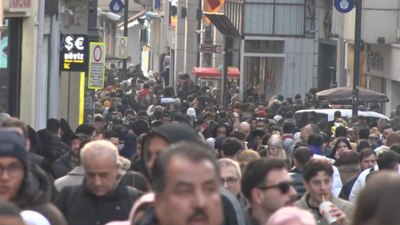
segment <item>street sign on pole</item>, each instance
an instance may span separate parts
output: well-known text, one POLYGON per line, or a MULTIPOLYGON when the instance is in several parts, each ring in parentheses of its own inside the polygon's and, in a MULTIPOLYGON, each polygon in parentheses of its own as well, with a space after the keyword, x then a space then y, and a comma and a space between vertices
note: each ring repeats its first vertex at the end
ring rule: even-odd
POLYGON ((128 38, 126 37, 121 36, 117 38, 117 57, 123 59, 127 59, 128 55, 128 38))
POLYGON ((361 40, 362 18, 362 2, 361 0, 357 0, 356 5, 355 33, 354 54, 354 70, 353 85, 352 106, 352 117, 353 123, 357 118, 358 114, 359 92, 360 73, 361 53, 361 40))
POLYGON ((122 11, 124 9, 124 5, 121 0, 112 0, 109 5, 109 7, 110 11, 114 13, 118 13, 122 11))
POLYGON ((222 47, 220 45, 204 44, 199 44, 198 50, 200 51, 198 52, 211 53, 222 53, 222 47))
POLYGON ((91 89, 102 89, 104 88, 105 74, 105 58, 106 54, 105 49, 105 43, 99 42, 91 42, 90 45, 90 54, 89 65, 88 84, 88 88, 91 89))
POLYGON ((355 4, 355 0, 335 0, 334 3, 335 7, 339 12, 343 13, 347 13, 351 11, 354 8, 355 4))

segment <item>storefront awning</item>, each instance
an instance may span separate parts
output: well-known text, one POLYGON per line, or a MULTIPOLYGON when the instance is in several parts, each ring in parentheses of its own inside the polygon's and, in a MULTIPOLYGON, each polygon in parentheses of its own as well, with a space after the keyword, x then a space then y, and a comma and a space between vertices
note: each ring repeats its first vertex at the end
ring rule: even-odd
MULTIPOLYGON (((192 74, 199 78, 206 79, 221 79, 222 75, 220 71, 216 68, 197 67, 193 67, 192 72, 192 74)), ((230 79, 236 79, 240 77, 240 72, 238 68, 234 67, 228 67, 228 72, 227 77, 230 79)))
POLYGON ((229 19, 222 13, 207 12, 203 12, 204 15, 210 20, 212 24, 214 24, 217 29, 224 35, 234 37, 241 37, 241 35, 239 32, 229 19))

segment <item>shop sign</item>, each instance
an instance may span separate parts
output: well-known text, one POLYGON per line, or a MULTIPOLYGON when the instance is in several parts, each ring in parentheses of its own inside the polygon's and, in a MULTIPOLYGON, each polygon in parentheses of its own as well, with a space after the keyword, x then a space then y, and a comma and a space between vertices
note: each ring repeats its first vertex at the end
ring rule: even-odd
POLYGON ((60 63, 60 71, 68 71, 83 72, 87 71, 88 65, 88 39, 87 35, 77 34, 66 34, 61 36, 61 40, 60 63))
POLYGON ((9 11, 12 12, 25 12, 31 9, 31 0, 10 0, 9 5, 9 11))

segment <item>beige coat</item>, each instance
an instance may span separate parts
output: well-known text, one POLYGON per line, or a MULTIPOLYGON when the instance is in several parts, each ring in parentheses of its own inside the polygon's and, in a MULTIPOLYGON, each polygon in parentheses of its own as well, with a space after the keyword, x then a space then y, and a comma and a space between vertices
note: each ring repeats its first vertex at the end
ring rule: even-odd
MULTIPOLYGON (((320 211, 316 208, 310 208, 310 206, 307 202, 307 199, 309 199, 309 195, 307 192, 302 198, 295 203, 295 206, 309 211, 313 214, 316 220, 318 225, 329 225, 327 221, 324 218, 319 212, 320 211)), ((351 223, 351 220, 353 216, 353 207, 352 203, 349 202, 336 197, 332 195, 331 194, 331 198, 328 200, 330 201, 340 209, 346 216, 349 221, 348 225, 352 224, 351 223)))

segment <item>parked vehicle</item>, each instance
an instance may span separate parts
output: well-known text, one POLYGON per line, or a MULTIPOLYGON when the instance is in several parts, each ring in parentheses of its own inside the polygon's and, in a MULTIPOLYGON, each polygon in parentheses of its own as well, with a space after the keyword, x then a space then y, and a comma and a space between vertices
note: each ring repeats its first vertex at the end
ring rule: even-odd
MULTIPOLYGON (((316 121, 320 121, 321 119, 325 119, 329 122, 334 120, 334 115, 335 111, 340 111, 341 113, 341 117, 347 121, 351 119, 352 117, 352 110, 350 109, 304 109, 306 110, 302 110, 296 111, 294 117, 297 123, 298 122, 304 120, 305 118, 308 119, 315 117, 316 121)), ((370 124, 380 119, 385 119, 389 120, 390 119, 386 116, 382 114, 376 112, 370 111, 362 111, 358 110, 358 115, 364 116, 366 119, 367 124, 370 124)))

